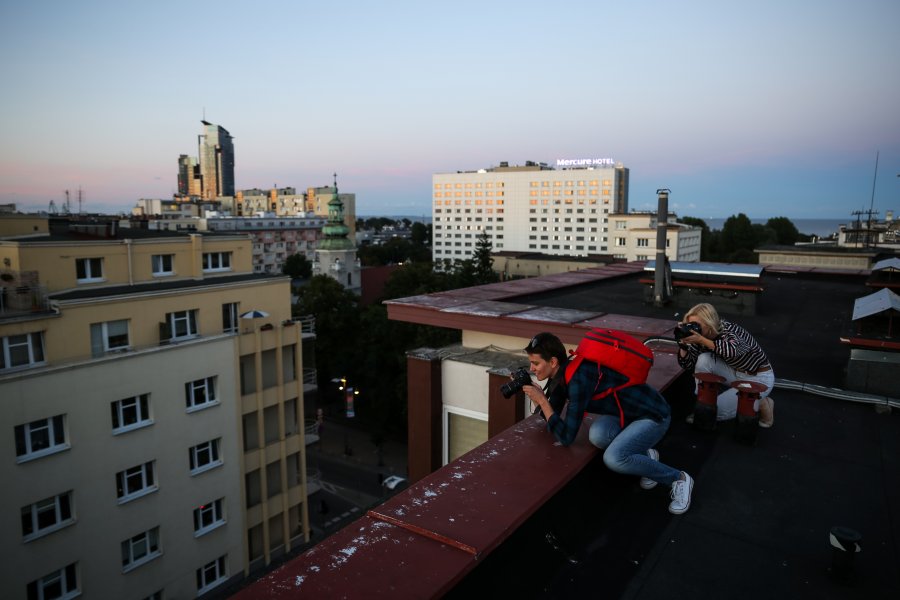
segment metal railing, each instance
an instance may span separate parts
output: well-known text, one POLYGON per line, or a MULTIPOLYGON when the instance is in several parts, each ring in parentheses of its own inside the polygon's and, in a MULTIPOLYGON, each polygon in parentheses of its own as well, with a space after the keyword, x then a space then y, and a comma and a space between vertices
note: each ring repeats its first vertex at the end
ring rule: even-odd
POLYGON ((308 333, 315 334, 315 315, 304 315, 294 318, 294 321, 300 324, 302 333, 308 333))
POLYGON ((21 285, 17 286, 5 285, 0 288, 0 316, 7 317, 22 315, 30 313, 51 311, 51 307, 46 287, 39 285, 21 285))
POLYGON ((313 368, 303 368, 303 383, 306 385, 317 385, 317 369, 313 368))

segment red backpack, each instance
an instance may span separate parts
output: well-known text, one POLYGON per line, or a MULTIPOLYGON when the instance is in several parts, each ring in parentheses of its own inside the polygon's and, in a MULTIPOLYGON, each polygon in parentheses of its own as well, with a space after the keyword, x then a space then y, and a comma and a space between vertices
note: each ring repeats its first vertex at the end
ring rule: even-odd
POLYGON ((621 385, 604 389, 592 396, 592 400, 600 399, 612 394, 619 408, 621 425, 624 429, 624 416, 617 394, 618 390, 634 385, 645 383, 654 359, 652 351, 637 339, 625 333, 609 329, 591 329, 584 336, 575 351, 570 351, 570 357, 565 374, 565 382, 569 382, 583 360, 591 361, 620 373, 628 379, 621 385))

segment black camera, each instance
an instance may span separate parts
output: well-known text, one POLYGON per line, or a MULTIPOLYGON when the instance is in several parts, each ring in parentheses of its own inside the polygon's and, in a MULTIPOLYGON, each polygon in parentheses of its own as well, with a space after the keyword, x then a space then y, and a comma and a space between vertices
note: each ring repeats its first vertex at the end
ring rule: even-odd
POLYGON ((524 367, 519 367, 512 375, 512 380, 504 384, 500 387, 500 391, 507 400, 522 389, 526 385, 531 385, 532 382, 530 372, 524 367))
POLYGON ((680 323, 675 327, 674 332, 675 339, 678 341, 695 334, 701 334, 701 325, 695 322, 680 323))

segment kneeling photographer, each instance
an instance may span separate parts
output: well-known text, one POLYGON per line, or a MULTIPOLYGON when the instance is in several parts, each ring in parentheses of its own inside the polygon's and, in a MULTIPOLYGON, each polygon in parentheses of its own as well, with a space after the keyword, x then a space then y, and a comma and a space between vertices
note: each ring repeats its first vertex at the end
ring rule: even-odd
POLYGON ((771 427, 774 422, 774 403, 769 394, 774 384, 774 372, 766 354, 756 340, 747 330, 736 324, 721 318, 713 305, 706 303, 694 305, 686 314, 683 322, 678 325, 675 334, 679 343, 678 362, 683 369, 697 373, 711 373, 723 377, 725 389, 719 394, 717 402, 717 420, 727 420, 737 417, 737 390, 729 386, 735 381, 751 381, 766 385, 755 408, 759 411, 761 427, 771 427))
POLYGON ((580 364, 567 384, 565 380, 567 353, 561 341, 551 333, 540 333, 531 340, 524 351, 528 354, 531 371, 537 379, 547 382, 543 389, 533 384, 522 386, 523 392, 541 412, 549 430, 564 447, 574 442, 585 412, 597 414, 589 430, 589 440, 595 446, 604 450, 603 462, 611 471, 640 477, 640 488, 651 489, 659 483, 671 487, 669 512, 680 515, 689 508, 693 479, 686 473, 659 462, 659 453, 654 447, 667 431, 671 418, 669 405, 657 390, 647 384, 629 385, 606 397, 595 399, 598 392, 627 383, 627 377, 611 369, 586 360, 580 364))

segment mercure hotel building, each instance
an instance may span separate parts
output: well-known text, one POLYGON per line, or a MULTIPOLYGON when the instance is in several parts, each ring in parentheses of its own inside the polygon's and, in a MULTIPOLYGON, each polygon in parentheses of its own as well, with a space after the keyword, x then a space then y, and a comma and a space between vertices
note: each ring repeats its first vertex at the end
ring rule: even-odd
POLYGON ((555 166, 528 161, 522 166, 511 166, 506 161, 492 168, 433 174, 433 260, 466 259, 472 255, 478 237, 484 232, 489 236, 494 251, 530 251, 553 255, 580 256, 609 252, 608 215, 614 213, 625 213, 628 209, 628 169, 611 159, 596 159, 559 159, 555 166))

